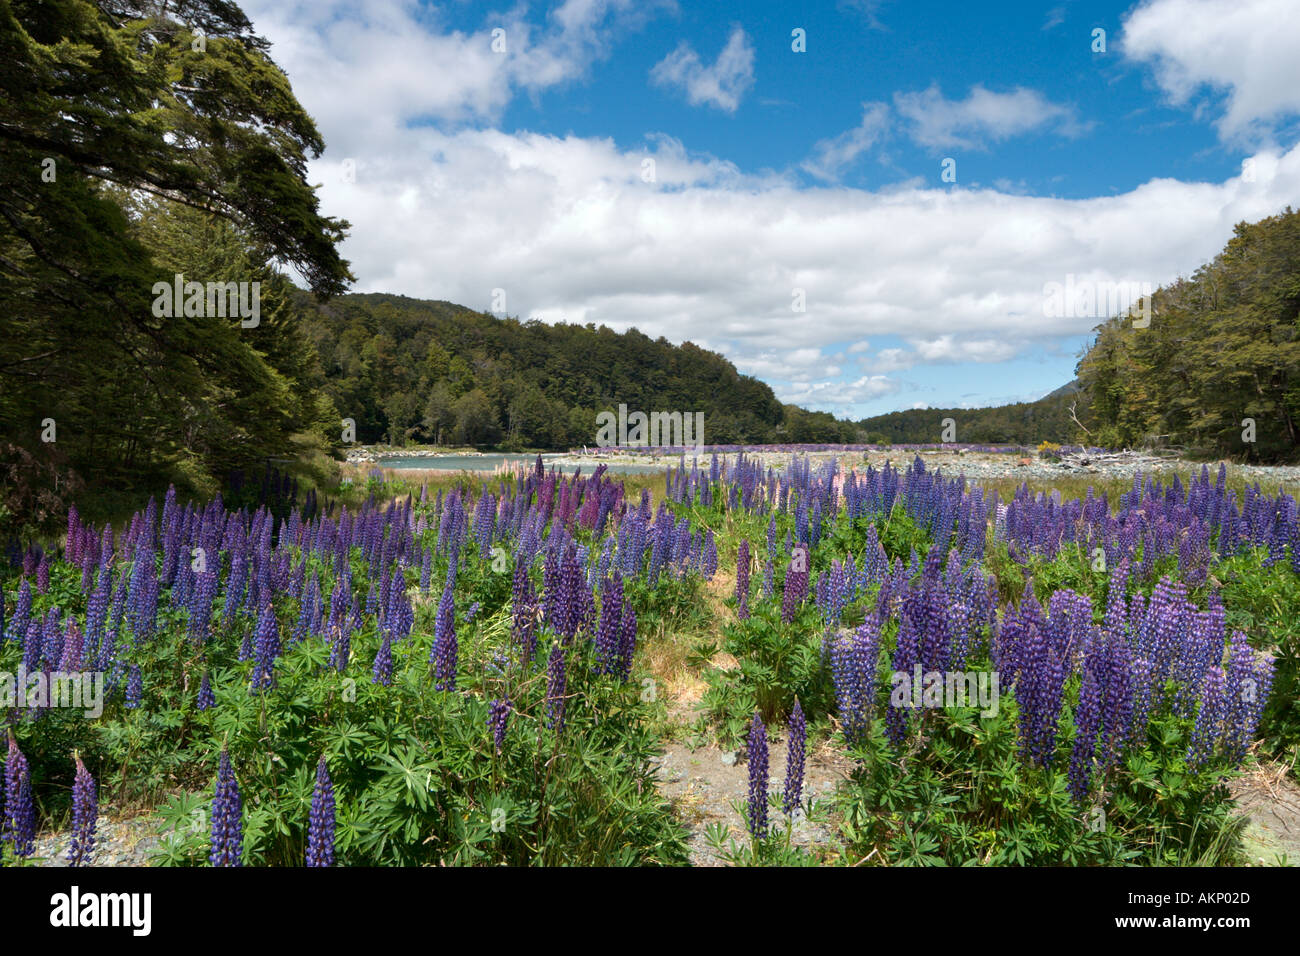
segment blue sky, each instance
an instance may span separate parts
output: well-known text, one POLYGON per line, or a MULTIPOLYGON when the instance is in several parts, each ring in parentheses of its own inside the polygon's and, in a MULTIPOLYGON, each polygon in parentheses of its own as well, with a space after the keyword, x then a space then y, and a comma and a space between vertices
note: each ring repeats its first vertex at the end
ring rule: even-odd
POLYGON ((245 6, 330 146, 311 169, 326 211, 354 224, 346 249, 362 291, 391 291, 550 320, 597 322, 714 348, 773 386, 781 399, 854 417, 921 405, 974 406, 1037 398, 1071 379, 1077 354, 1104 315, 1077 308, 1048 315, 1043 304, 1052 282, 1141 291, 1190 272, 1221 248, 1233 226, 1300 203, 1300 5, 1292 0, 1152 0, 1142 3, 745 2, 570 0, 561 3, 251 0, 245 6), (804 30, 805 52, 792 50, 794 29, 804 30))

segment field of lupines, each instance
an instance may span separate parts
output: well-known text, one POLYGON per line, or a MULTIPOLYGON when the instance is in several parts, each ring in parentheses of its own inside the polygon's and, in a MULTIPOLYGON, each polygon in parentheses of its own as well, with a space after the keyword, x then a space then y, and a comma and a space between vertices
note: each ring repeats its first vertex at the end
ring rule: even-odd
POLYGON ((707 685, 696 730, 745 751, 752 786, 743 812, 752 836, 727 850, 740 863, 1038 864, 1239 862, 1240 822, 1225 783, 1257 753, 1286 758, 1300 740, 1296 612, 1300 607, 1300 519, 1293 496, 1228 490, 1225 471, 1165 485, 1141 478, 1117 501, 1020 492, 1010 501, 922 467, 850 472, 797 459, 779 472, 747 456, 670 468, 660 504, 602 473, 568 478, 541 470, 397 496, 378 472, 361 507, 326 505, 277 479, 201 506, 154 500, 120 529, 87 526, 73 510, 61 546, 12 546, 4 582, 0 670, 39 688, 10 698, 2 828, 4 862, 31 863, 37 826, 71 829, 70 863, 93 862, 97 799, 159 806, 170 831, 158 861, 177 865, 676 864, 688 861, 684 828, 657 788, 652 761, 668 727, 645 657, 645 635, 688 634, 707 685), (809 748, 829 738, 855 768, 828 806, 805 799, 802 776, 809 748), (38 689, 78 671, 105 675, 103 715, 58 706, 38 689), (814 852, 791 843, 792 822, 807 814, 834 823, 835 842, 814 852), (787 740, 786 780, 768 780, 769 737, 787 740), (944 697, 957 686, 993 688, 993 703, 944 697))

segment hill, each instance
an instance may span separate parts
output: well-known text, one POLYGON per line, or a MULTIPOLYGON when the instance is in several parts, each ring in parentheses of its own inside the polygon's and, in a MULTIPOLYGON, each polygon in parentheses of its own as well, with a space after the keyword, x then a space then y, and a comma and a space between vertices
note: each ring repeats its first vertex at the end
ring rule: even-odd
POLYGON ((705 440, 711 443, 754 443, 779 439, 787 413, 768 385, 741 373, 723 356, 688 343, 673 345, 664 338, 652 339, 634 328, 620 334, 607 327, 503 318, 442 301, 429 301, 388 294, 350 294, 304 309, 303 327, 321 359, 325 392, 342 416, 355 419, 359 441, 455 443, 520 448, 562 448, 595 442, 597 413, 626 404, 629 411, 704 412, 706 425, 705 440))

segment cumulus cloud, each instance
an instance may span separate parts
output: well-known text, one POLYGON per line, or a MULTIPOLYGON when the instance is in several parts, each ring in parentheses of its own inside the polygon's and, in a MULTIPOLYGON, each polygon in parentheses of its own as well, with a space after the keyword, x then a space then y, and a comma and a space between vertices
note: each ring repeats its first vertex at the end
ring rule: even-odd
POLYGON ((656 85, 683 90, 690 105, 708 105, 727 112, 735 112, 744 94, 753 84, 755 52, 743 29, 735 27, 727 43, 712 66, 706 66, 688 42, 683 40, 678 47, 652 68, 650 78, 656 85))
POLYGON ((519 92, 534 94, 585 77, 592 63, 606 58, 617 39, 643 26, 653 16, 676 7, 672 0, 568 0, 552 11, 543 27, 530 23, 520 7, 489 20, 477 32, 448 31, 437 10, 414 0, 369 0, 364 5, 345 0, 246 0, 242 5, 258 32, 272 39, 274 59, 288 70, 296 92, 305 96, 332 149, 348 154, 361 153, 363 145, 402 148, 395 136, 403 123, 435 121, 446 125, 494 121, 519 92))
POLYGON ((1276 121, 1300 113, 1300 6, 1293 0, 1149 0, 1130 13, 1123 23, 1121 46, 1126 57, 1152 65, 1156 80, 1174 104, 1184 104, 1203 87, 1226 93, 1225 109, 1217 124, 1224 139, 1260 139, 1276 121))
POLYGON ((919 187, 881 193, 840 189, 799 189, 783 179, 746 176, 719 159, 691 155, 677 141, 662 137, 639 149, 623 149, 611 141, 486 130, 436 131, 412 130, 403 153, 363 158, 353 183, 343 182, 338 164, 324 159, 312 165, 327 210, 354 223, 346 248, 364 291, 384 290, 487 308, 494 288, 505 289, 510 314, 628 327, 721 350, 746 370, 780 382, 804 379, 829 362, 816 351, 882 335, 900 336, 911 345, 906 353, 878 356, 892 365, 997 360, 1053 340, 1087 333, 1102 316, 1043 313, 1048 282, 1169 281, 1217 253, 1239 220, 1254 220, 1300 201, 1300 150, 1256 156, 1255 182, 1187 183, 1162 178, 1115 196, 1074 200, 919 187), (657 183, 641 181, 642 159, 656 160, 657 183), (795 289, 804 289, 807 313, 792 311, 795 289))
POLYGON ((933 148, 985 149, 989 143, 1001 141, 1042 128, 1050 128, 1059 135, 1075 138, 1088 127, 1079 121, 1072 107, 1051 102, 1037 91, 1021 87, 1005 93, 990 91, 978 83, 963 100, 946 99, 937 84, 924 91, 894 94, 895 106, 898 112, 909 124, 911 137, 920 145, 933 148))
POLYGON ((774 388, 779 401, 815 410, 828 411, 838 414, 851 414, 854 408, 872 400, 899 392, 902 387, 900 383, 879 374, 848 382, 810 382, 774 388))
POLYGON ((819 179, 827 181, 835 181, 844 169, 882 138, 891 123, 888 104, 877 102, 863 103, 863 119, 858 126, 837 136, 821 140, 814 145, 811 157, 801 165, 803 169, 819 179))
MULTIPOLYGON (((922 365, 995 360, 1086 334, 1102 316, 1044 314, 1044 284, 1075 280, 1168 282, 1216 254, 1239 221, 1258 219, 1300 202, 1300 148, 1256 152, 1253 181, 1191 182, 1157 178, 1122 193, 1085 200, 1013 195, 991 189, 938 188, 918 180, 875 192, 834 186, 807 188, 795 173, 748 174, 725 159, 693 152, 676 139, 658 134, 638 143, 415 121, 439 103, 454 115, 476 102, 393 73, 373 72, 393 44, 469 44, 467 36, 394 38, 416 13, 411 3, 368 4, 367 14, 392 13, 390 29, 356 27, 351 49, 316 5, 251 0, 252 15, 332 148, 308 168, 325 212, 353 223, 342 253, 352 261, 359 291, 386 291, 489 309, 495 289, 505 289, 508 314, 554 321, 601 323, 722 351, 744 372, 761 373, 784 398, 818 406, 891 394, 904 386, 890 374, 922 365), (905 346, 839 356, 852 343, 881 340, 884 335, 905 346), (804 291, 806 314, 791 307, 796 288, 804 291), (645 159, 655 160, 654 182, 642 181, 645 159), (345 159, 355 160, 355 178, 343 177, 345 159), (332 63, 322 50, 347 54, 332 63)), ((574 23, 610 22, 615 5, 590 3, 567 21, 548 20, 549 35, 600 48, 606 40, 586 38, 574 23)), ((352 7, 316 0, 348 23, 352 7)), ((473 56, 446 74, 474 68, 473 56)))

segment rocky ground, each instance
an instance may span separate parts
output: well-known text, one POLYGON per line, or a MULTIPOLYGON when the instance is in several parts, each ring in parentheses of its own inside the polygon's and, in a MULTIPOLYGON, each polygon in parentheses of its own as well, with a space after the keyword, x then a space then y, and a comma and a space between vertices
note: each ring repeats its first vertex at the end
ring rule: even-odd
POLYGON ((1242 840, 1254 865, 1279 865, 1300 866, 1300 785, 1287 775, 1286 766, 1265 764, 1234 782, 1232 789, 1238 804, 1250 821, 1242 840))
MULTIPOLYGON (((711 825, 721 825, 730 839, 743 846, 749 839, 745 820, 736 809, 748 799, 748 766, 741 755, 733 751, 723 751, 711 743, 694 749, 672 741, 656 762, 661 789, 687 830, 692 865, 721 866, 728 864, 714 849, 706 835, 711 825)), ((828 804, 838 782, 846 776, 850 765, 842 756, 829 748, 808 754, 805 767, 804 800, 828 804)), ((833 824, 821 820, 815 806, 813 817, 795 822, 791 843, 814 850, 823 848, 829 852, 834 840, 833 824)), ((769 743, 769 771, 772 789, 779 791, 783 785, 786 768, 786 742, 782 740, 769 743)), ((785 818, 772 807, 770 819, 775 826, 787 826, 785 818)))
MULTIPOLYGON (((163 836, 160 832, 161 822, 156 816, 146 814, 122 818, 101 815, 96 832, 96 845, 93 859, 96 866, 123 867, 150 866, 150 855, 161 843, 163 836)), ((33 862, 40 866, 57 867, 68 866, 67 859, 70 842, 70 832, 65 830, 40 835, 36 841, 33 862)))
MULTIPOLYGON (((896 468, 908 467, 918 454, 929 470, 940 469, 948 475, 964 475, 974 481, 1008 479, 1042 481, 1065 477, 1084 478, 1095 475, 1098 480, 1131 480, 1135 474, 1196 474, 1202 465, 1172 457, 1133 452, 1067 454, 1057 461, 1040 458, 1036 453, 995 453, 959 450, 928 450, 884 449, 854 452, 828 451, 797 453, 760 447, 746 453, 772 467, 785 467, 796 454, 818 463, 838 457, 845 468, 882 467, 890 463, 896 468)), ((581 453, 547 456, 547 465, 583 466, 586 471, 603 462, 650 466, 676 466, 683 460, 680 454, 629 453, 618 449, 591 449, 581 453)), ((1269 466, 1229 463, 1229 472, 1272 492, 1278 485, 1300 485, 1300 466, 1269 466)), ((349 451, 347 461, 352 464, 373 464, 386 455, 435 459, 446 454, 461 456, 482 454, 475 451, 419 448, 399 451, 369 446, 349 451)), ((709 453, 699 455, 701 466, 710 462, 709 453)), ((1218 462, 1208 463, 1212 474, 1217 471, 1218 462)), ((686 455, 688 466, 694 456, 686 455)), ((735 452, 722 457, 735 458, 735 452)))
MULTIPOLYGON (((1119 479, 1129 480, 1136 474, 1179 473, 1185 475, 1199 472, 1202 464, 1134 452, 1065 455, 1058 462, 1041 458, 1036 454, 1014 454, 939 450, 918 452, 896 449, 860 452, 811 452, 807 457, 815 463, 838 457, 844 467, 862 469, 869 465, 878 469, 888 464, 899 469, 907 467, 919 456, 928 470, 940 469, 948 475, 964 475, 972 480, 989 479, 1052 480, 1063 478, 1096 476, 1098 480, 1119 479)), ((1251 482, 1257 481, 1269 491, 1278 484, 1300 483, 1300 466, 1260 466, 1228 463, 1229 472, 1251 482)), ((676 455, 634 455, 618 453, 598 456, 565 455, 548 461, 589 465, 614 459, 629 464, 678 464, 682 458, 676 455)), ((784 467, 795 456, 791 453, 759 449, 748 454, 771 467, 784 467)), ((1209 465, 1212 476, 1218 469, 1216 462, 1209 465)), ((701 465, 708 465, 708 455, 700 457, 701 465)))

